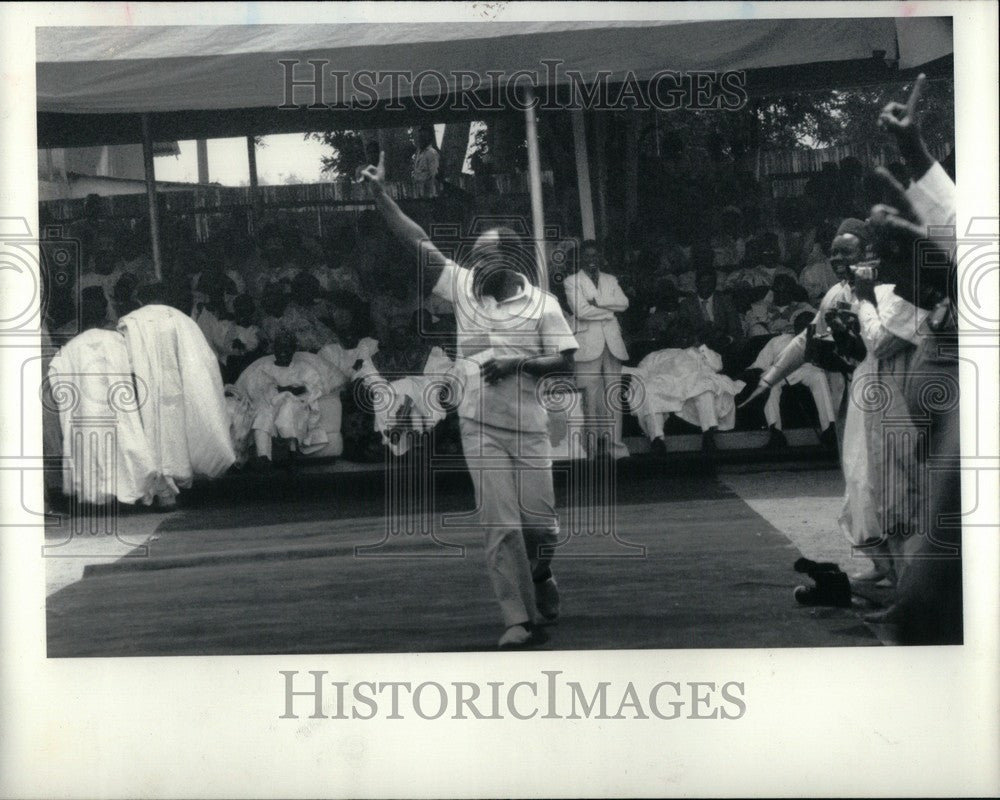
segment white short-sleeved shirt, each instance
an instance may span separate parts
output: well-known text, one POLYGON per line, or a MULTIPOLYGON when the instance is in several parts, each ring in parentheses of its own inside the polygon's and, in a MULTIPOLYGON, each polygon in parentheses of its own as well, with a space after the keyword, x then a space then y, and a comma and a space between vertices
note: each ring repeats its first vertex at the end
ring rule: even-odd
POLYGON ((481 380, 479 370, 482 363, 491 358, 526 357, 576 350, 578 345, 555 297, 525 281, 521 291, 500 303, 491 297, 475 297, 472 272, 448 260, 433 290, 435 294, 453 303, 456 321, 458 350, 456 365, 464 385, 458 408, 458 415, 497 427, 521 431, 546 431, 548 423, 547 414, 537 394, 538 380, 527 373, 508 376, 496 384, 488 386, 481 380))

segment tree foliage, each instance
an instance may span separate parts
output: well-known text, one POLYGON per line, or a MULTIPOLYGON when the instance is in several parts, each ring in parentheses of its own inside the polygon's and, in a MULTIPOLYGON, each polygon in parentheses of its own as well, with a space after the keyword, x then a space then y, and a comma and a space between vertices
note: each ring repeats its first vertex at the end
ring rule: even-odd
POLYGON ((412 153, 414 148, 412 143, 413 129, 408 127, 366 131, 344 130, 310 133, 305 134, 305 138, 321 142, 331 148, 330 154, 321 157, 322 171, 332 179, 353 178, 356 169, 367 165, 369 161, 365 151, 366 142, 377 140, 381 141, 385 150, 387 175, 391 181, 410 174, 412 153))
MULTIPOLYGON (((797 93, 752 100, 744 110, 735 113, 714 111, 680 111, 661 114, 658 127, 668 143, 680 141, 690 145, 699 144, 715 155, 727 156, 736 160, 754 150, 800 150, 866 142, 883 143, 889 141, 877 125, 878 112, 891 100, 904 102, 912 86, 892 83, 866 87, 797 93)), ((954 85, 952 80, 935 80, 930 82, 921 101, 921 118, 924 137, 932 147, 954 142, 954 85)))

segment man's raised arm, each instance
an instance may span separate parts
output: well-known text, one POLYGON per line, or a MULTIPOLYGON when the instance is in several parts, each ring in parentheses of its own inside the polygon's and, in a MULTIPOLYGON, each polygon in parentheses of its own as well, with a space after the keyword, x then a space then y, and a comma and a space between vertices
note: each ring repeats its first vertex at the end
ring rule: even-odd
POLYGON ((423 265, 424 285, 428 291, 437 283, 447 260, 430 240, 425 231, 402 211, 397 204, 385 191, 384 150, 380 154, 378 166, 370 165, 361 170, 361 178, 371 187, 376 204, 391 231, 395 237, 408 245, 419 257, 423 265))

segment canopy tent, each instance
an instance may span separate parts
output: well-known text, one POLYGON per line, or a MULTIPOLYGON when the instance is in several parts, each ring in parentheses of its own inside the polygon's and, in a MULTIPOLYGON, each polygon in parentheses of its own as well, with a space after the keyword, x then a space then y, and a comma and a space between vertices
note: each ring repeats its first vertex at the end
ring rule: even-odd
MULTIPOLYGON (((483 115, 458 102, 428 104, 427 97, 456 99, 474 85, 488 86, 496 75, 534 74, 534 85, 565 89, 572 70, 585 85, 604 75, 611 84, 630 76, 641 82, 664 70, 677 72, 745 70, 764 86, 770 81, 818 80, 821 86, 888 76, 893 67, 906 69, 946 59, 952 51, 951 18, 752 19, 695 21, 508 22, 291 25, 37 28, 36 37, 38 139, 40 148, 143 142, 153 255, 157 277, 161 276, 153 150, 153 141, 247 136, 252 188, 256 186, 253 136, 281 132, 398 126, 455 112, 483 115), (355 80, 361 72, 436 73, 424 84, 401 79, 386 96, 379 82, 379 99, 370 110, 351 109, 351 102, 371 100, 355 80), (322 87, 306 87, 306 97, 288 97, 287 67, 282 60, 308 70, 295 80, 323 78, 322 87), (335 109, 280 108, 289 103, 330 103, 335 109), (560 70, 551 75, 546 61, 559 60, 560 70), (347 79, 334 81, 334 71, 347 79)), ((540 273, 544 274, 541 173, 534 108, 525 108, 525 119, 534 236, 538 245, 540 273)), ((573 131, 584 236, 594 238, 594 224, 583 113, 574 109, 573 131)))
MULTIPOLYGON (((420 96, 452 94, 464 87, 455 83, 454 73, 462 70, 488 84, 487 70, 535 73, 538 85, 553 83, 542 61, 557 58, 563 63, 555 83, 568 83, 565 70, 576 70, 586 80, 608 71, 612 82, 632 73, 641 81, 662 70, 745 70, 762 75, 781 69, 820 65, 834 69, 864 62, 885 73, 887 59, 906 69, 948 55, 952 50, 951 18, 855 18, 847 19, 757 19, 698 21, 506 22, 215 26, 37 28, 37 93, 40 147, 141 142, 140 113, 149 113, 156 139, 169 140, 270 133, 359 126, 357 111, 280 111, 287 83, 282 60, 297 62, 296 80, 312 78, 309 60, 327 62, 322 100, 341 107, 360 97, 347 79, 344 92, 328 72, 334 69, 352 76, 363 70, 404 70, 414 74, 433 69, 448 78, 447 85, 434 78, 424 79, 420 96)), ((368 127, 385 123, 384 113, 399 124, 399 111, 360 112, 368 127)), ((412 99, 412 86, 404 79, 394 94, 397 101, 412 99)), ((312 102, 312 90, 296 89, 296 103, 312 102)), ((411 102, 406 107, 420 116, 420 109, 411 102)))

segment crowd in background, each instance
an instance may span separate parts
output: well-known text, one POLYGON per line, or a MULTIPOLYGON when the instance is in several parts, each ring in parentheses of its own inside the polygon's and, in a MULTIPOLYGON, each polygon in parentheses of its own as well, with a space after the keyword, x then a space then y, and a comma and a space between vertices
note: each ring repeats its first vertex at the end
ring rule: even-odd
MULTIPOLYGON (((428 351, 435 346, 453 356, 454 317, 447 304, 420 296, 416 266, 409 281, 399 281, 395 261, 403 257, 372 211, 339 213, 320 237, 302 215, 276 213, 261 219, 252 236, 240 214, 214 225, 211 235, 199 242, 191 225, 168 219, 161 237, 165 280, 173 305, 196 319, 219 358, 225 383, 233 383, 252 360, 271 353, 280 328, 295 333, 298 350, 318 353, 327 345, 339 344, 349 351, 364 339, 374 340, 386 353, 399 345, 428 351)), ((602 270, 615 275, 629 303, 618 317, 633 367, 652 351, 704 345, 722 357, 722 373, 751 387, 760 368, 747 374, 770 339, 793 333, 796 315, 814 308, 837 279, 828 252, 841 217, 831 215, 812 190, 802 198, 769 200, 758 193, 724 205, 704 206, 695 221, 675 216, 632 226, 627 234, 612 234, 597 245, 602 270), (707 297, 713 310, 707 320, 704 311, 707 297)), ((91 197, 84 217, 60 234, 79 244, 82 269, 77 286, 71 270, 61 282, 49 281, 45 323, 55 342, 77 330, 82 315, 92 324, 100 309, 84 308, 98 287, 105 298, 106 326, 140 305, 153 273, 147 225, 102 218, 100 199, 91 197)), ((548 286, 572 318, 562 282, 577 269, 582 253, 579 236, 559 236, 546 246, 548 286)), ((447 196, 419 204, 414 212, 430 231, 435 223, 469 224, 476 211, 447 196)), ((367 459, 377 458, 378 448, 348 413, 344 418, 347 453, 367 459)), ((799 424, 822 424, 806 393, 785 408, 799 424)), ((524 218, 520 202, 506 199, 486 208, 489 215, 524 218)), ((546 213, 564 230, 572 231, 570 206, 554 201, 546 213)), ((737 428, 760 428, 765 423, 759 408, 739 412, 737 428)), ((851 209, 865 198, 859 182, 859 197, 845 203, 851 209)), ((852 184, 839 180, 838 197, 852 184)))

